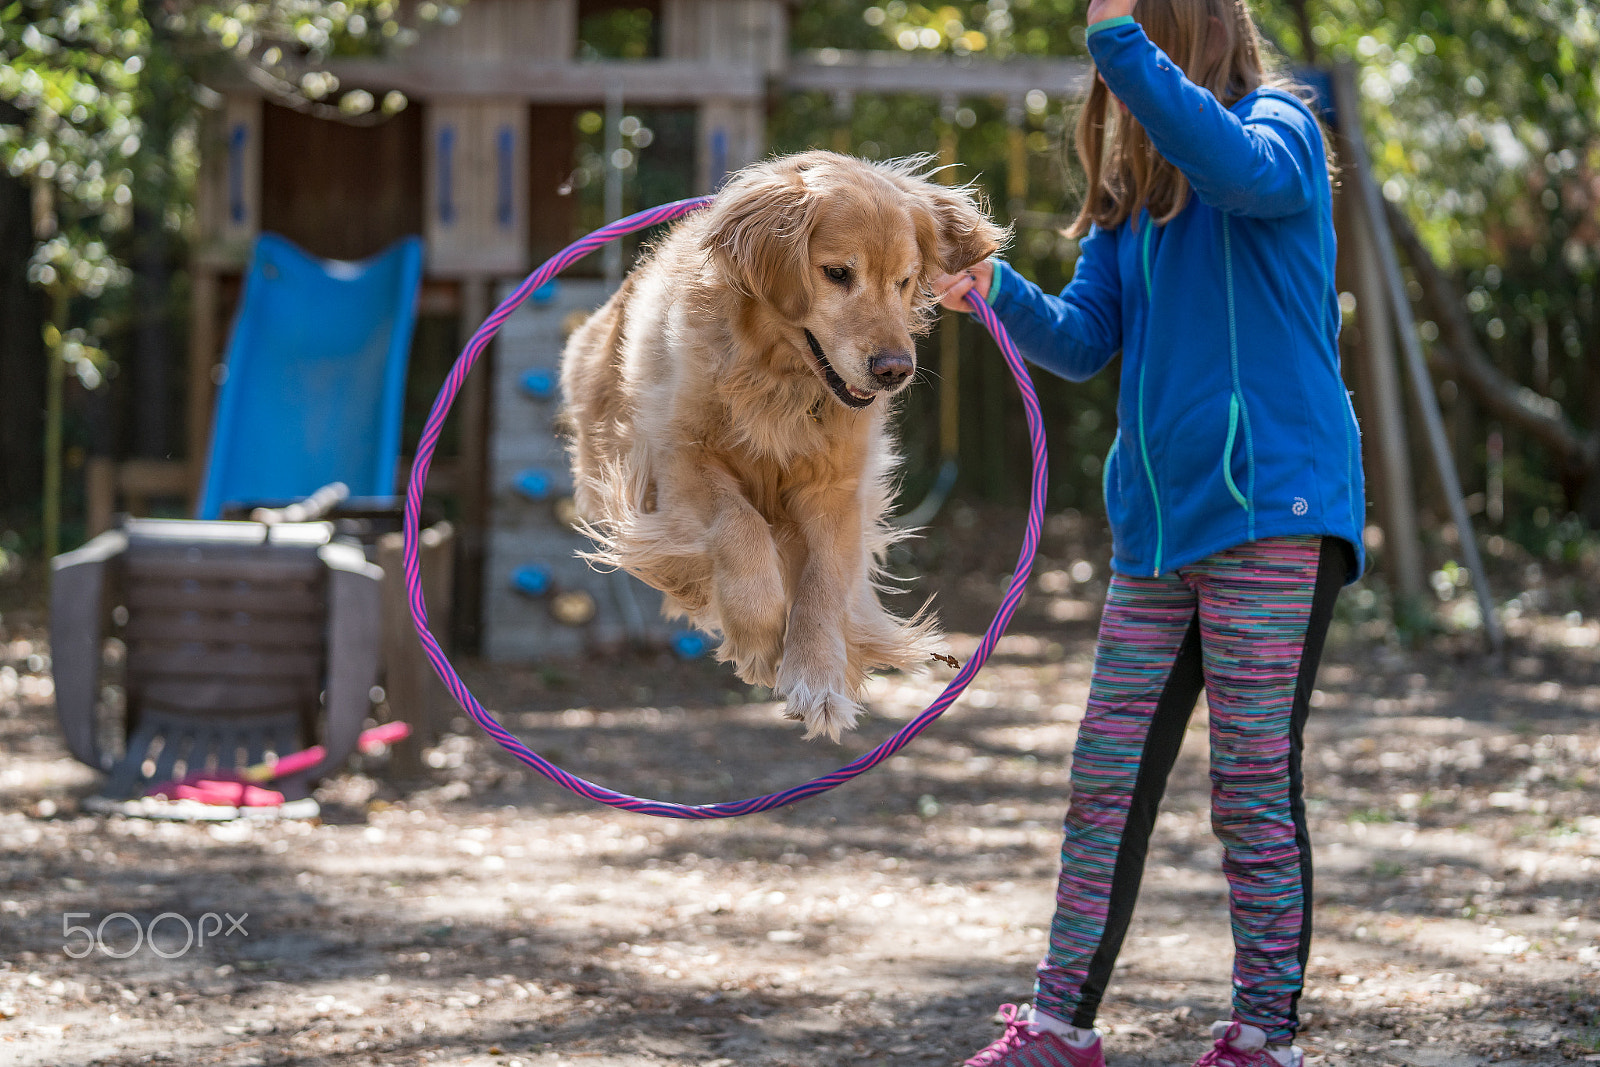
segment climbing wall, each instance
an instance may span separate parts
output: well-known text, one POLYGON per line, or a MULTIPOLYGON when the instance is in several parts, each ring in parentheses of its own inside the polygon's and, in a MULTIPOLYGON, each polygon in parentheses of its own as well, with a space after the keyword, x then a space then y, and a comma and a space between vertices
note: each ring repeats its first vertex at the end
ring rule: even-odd
POLYGON ((592 543, 572 527, 572 481, 564 441, 555 432, 559 405, 559 357, 569 332, 608 297, 609 287, 601 281, 555 281, 535 293, 500 329, 497 340, 489 465, 490 509, 487 539, 484 653, 491 661, 532 661, 614 649, 626 644, 671 645, 682 654, 701 639, 660 618, 660 594, 622 572, 599 573, 575 554, 592 543))

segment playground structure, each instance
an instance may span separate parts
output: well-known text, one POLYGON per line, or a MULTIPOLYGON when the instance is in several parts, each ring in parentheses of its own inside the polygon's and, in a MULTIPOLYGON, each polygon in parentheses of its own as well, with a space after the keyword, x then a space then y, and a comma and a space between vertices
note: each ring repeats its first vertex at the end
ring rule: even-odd
MULTIPOLYGON (((186 383, 187 456, 204 457, 223 339, 251 245, 260 233, 280 233, 316 256, 357 259, 410 234, 421 234, 425 248, 417 340, 452 356, 506 286, 586 229, 584 198, 571 189, 583 113, 605 115, 603 218, 620 216, 625 166, 615 166, 629 109, 649 109, 678 143, 655 145, 683 195, 713 190, 725 175, 763 154, 765 114, 772 94, 788 90, 826 91, 844 115, 856 93, 936 94, 951 113, 961 95, 1004 97, 1018 117, 1028 91, 1075 92, 1087 68, 1078 60, 962 64, 897 56, 789 55, 786 6, 779 0, 647 0, 625 5, 587 0, 473 0, 455 25, 426 28, 417 44, 388 59, 340 59, 329 66, 342 88, 407 94, 409 107, 379 123, 345 124, 296 110, 239 74, 216 79, 219 102, 203 135, 199 236, 194 250, 186 383), (624 6, 652 13, 654 54, 634 59, 579 59, 579 34, 585 21, 624 6)), ((508 323, 503 341, 467 381, 458 407, 455 453, 432 464, 428 492, 450 500, 458 537, 457 608, 465 633, 495 659, 516 659, 668 634, 656 618, 655 593, 632 581, 593 573, 571 555, 581 540, 565 519, 568 474, 554 428, 553 370, 569 319, 601 303, 622 271, 618 248, 580 268, 599 274, 563 279, 508 323)), ((114 510, 144 512, 155 498, 193 498, 200 479, 198 461, 96 460, 89 467, 90 531, 108 529, 114 510)))
MULTIPOLYGON (((425 248, 418 344, 437 349, 431 361, 413 356, 413 378, 447 361, 504 292, 537 263, 593 225, 622 215, 624 178, 656 157, 679 196, 713 191, 726 174, 763 154, 765 113, 774 94, 797 91, 828 94, 840 124, 833 147, 849 151, 848 118, 858 96, 912 93, 940 101, 942 161, 955 162, 954 116, 963 99, 1003 102, 1013 157, 1023 155, 1024 101, 1032 92, 1069 100, 1085 88, 1089 65, 1081 59, 1014 59, 1003 62, 885 53, 790 53, 783 0, 472 0, 455 25, 424 28, 417 44, 386 59, 340 59, 328 66, 344 89, 405 93, 411 104, 386 120, 353 124, 317 117, 269 95, 240 73, 216 79, 219 101, 203 137, 199 240, 194 244, 187 371, 187 460, 90 461, 90 532, 108 527, 114 509, 143 511, 153 497, 190 497, 198 487, 224 325, 236 302, 247 249, 260 232, 280 233, 319 256, 356 259, 409 234, 421 234, 425 248), (621 8, 648 11, 654 28, 649 55, 637 58, 581 58, 582 27, 621 8), (601 189, 574 190, 585 135, 579 119, 602 115, 601 189), (624 148, 629 111, 649 109, 662 133, 652 152, 624 148)), ((600 303, 623 270, 619 249, 528 304, 466 382, 456 411, 454 452, 434 461, 426 489, 449 504, 457 532, 456 631, 495 659, 519 659, 666 635, 655 619, 654 594, 634 582, 589 572, 570 553, 581 540, 566 522, 566 468, 553 427, 552 371, 570 318, 600 303)), ((1365 427, 1377 522, 1386 533, 1384 561, 1401 593, 1421 592, 1423 583, 1395 344, 1414 364, 1414 338, 1379 213, 1359 195, 1367 181, 1353 94, 1333 93, 1346 177, 1337 206, 1343 263, 1340 287, 1357 295, 1357 330, 1347 331, 1346 366, 1365 427)), ((941 475, 915 518, 930 517, 954 480, 957 390, 940 393, 941 475)), ((1433 448, 1459 529, 1467 527, 1448 453, 1433 448)), ((938 341, 942 380, 953 382, 957 345, 948 321, 938 341)), ((1026 194, 1024 166, 1013 166, 1006 198, 1014 216, 1026 194)), ((1431 408, 1431 386, 1412 372, 1424 416, 1431 408)))

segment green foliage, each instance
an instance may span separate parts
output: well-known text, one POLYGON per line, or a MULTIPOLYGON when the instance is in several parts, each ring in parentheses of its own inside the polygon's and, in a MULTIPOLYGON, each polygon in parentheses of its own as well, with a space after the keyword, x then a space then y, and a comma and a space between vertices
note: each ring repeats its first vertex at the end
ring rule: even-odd
MULTIPOLYGON (((1600 430, 1600 311, 1595 294, 1600 282, 1600 10, 1587 0, 1491 0, 1481 3, 1410 0, 1326 0, 1312 5, 1315 43, 1335 58, 1357 63, 1373 162, 1386 197, 1404 207, 1437 260, 1454 268, 1480 343, 1507 377, 1541 394, 1581 430, 1600 430)), ((1506 429, 1504 531, 1537 553, 1548 538, 1533 516, 1584 508, 1591 523, 1599 516, 1594 488, 1573 479, 1558 480, 1543 449, 1506 429)), ((1468 484, 1489 475, 1481 444, 1464 442, 1468 484)), ((1439 335, 1433 322, 1419 324, 1425 344, 1439 335)), ((1474 432, 1470 406, 1459 429, 1474 432)))
POLYGON ((995 0, 933 6, 901 0, 865 7, 843 0, 824 0, 804 5, 795 15, 793 34, 799 47, 829 47, 845 49, 898 49, 910 52, 946 52, 958 56, 981 54, 1001 59, 1011 55, 1066 55, 1083 53, 1087 0, 995 0))
MULTIPOLYGON (((1278 62, 1303 63, 1309 48, 1321 63, 1354 63, 1373 162, 1386 196, 1407 210, 1438 260, 1456 272, 1484 346, 1508 376, 1561 404, 1579 427, 1600 427, 1600 304, 1600 12, 1589 0, 1256 0, 1252 8, 1278 62)), ((1081 199, 1081 177, 1070 148, 1073 104, 1045 85, 1024 114, 1028 193, 1019 200, 1008 196, 1007 114, 1001 101, 961 100, 953 114, 931 99, 857 99, 845 113, 821 95, 786 99, 772 121, 774 148, 836 146, 875 158, 938 150, 941 130, 953 130, 963 179, 976 177, 1015 234, 1008 259, 1049 290, 1068 279, 1077 249, 1057 234, 1081 199)), ((1023 55, 1085 56, 1082 0, 1020 0, 934 5, 897 1, 865 7, 839 0, 817 0, 795 11, 792 40, 798 49, 880 50, 981 59, 1023 55)), ((1110 441, 1113 391, 1106 373, 1084 387, 1042 382, 1053 436, 1071 435, 1072 452, 1054 465, 1053 493, 1089 503, 1096 496, 1099 456, 1110 441)), ((1577 487, 1556 482, 1540 448, 1508 431, 1505 464, 1506 532, 1518 537, 1538 508, 1563 512, 1574 506, 1577 487)), ((1468 417, 1458 428, 1479 436, 1460 441, 1469 493, 1487 477, 1481 430, 1468 417)), ((1422 338, 1430 344, 1439 334, 1433 322, 1421 323, 1422 338)), ((909 445, 918 442, 914 410, 906 431, 909 445)), ((1008 398, 1004 419, 1021 418, 1008 398)))
POLYGON ((142 127, 134 99, 144 61, 141 48, 143 20, 136 1, 46 3, 17 1, 0 13, 0 98, 16 107, 23 121, 0 125, 0 160, 14 176, 31 179, 35 187, 36 229, 42 239, 30 269, 30 279, 47 288, 62 287, 94 297, 126 276, 106 253, 103 232, 124 227, 130 217, 133 178, 132 159, 140 149, 142 127))
MULTIPOLYGON (((337 78, 318 68, 331 55, 379 51, 407 41, 414 33, 402 27, 396 0, 276 0, 166 5, 147 0, 14 0, 0 11, 0 102, 11 106, 0 122, 0 162, 12 176, 33 184, 39 245, 29 276, 40 285, 93 299, 127 280, 127 273, 108 250, 129 226, 140 185, 152 186, 159 202, 144 205, 173 230, 182 224, 195 163, 189 102, 206 94, 195 83, 199 68, 229 54, 264 89, 286 102, 355 118, 378 109, 394 111, 406 103, 397 93, 380 103, 363 90, 338 94, 337 78), (153 113, 159 113, 158 143, 148 143, 153 113)), ((419 7, 421 17, 453 21, 456 9, 429 2, 419 7)))
POLYGON ((656 26, 652 11, 647 8, 618 8, 591 15, 583 19, 579 28, 578 57, 585 59, 607 58, 638 59, 660 54, 656 26))

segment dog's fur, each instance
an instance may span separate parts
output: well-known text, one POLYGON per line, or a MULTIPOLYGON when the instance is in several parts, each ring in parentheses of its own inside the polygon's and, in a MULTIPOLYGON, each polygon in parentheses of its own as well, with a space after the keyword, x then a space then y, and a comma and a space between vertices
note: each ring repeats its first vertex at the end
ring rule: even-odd
POLYGON ((926 609, 907 620, 887 612, 877 598, 881 559, 897 534, 886 520, 897 458, 886 426, 893 397, 915 377, 914 336, 927 332, 934 304, 929 279, 966 268, 997 250, 1005 235, 984 213, 971 190, 934 184, 919 160, 874 164, 826 152, 810 152, 753 165, 734 176, 709 207, 680 221, 567 342, 561 374, 579 512, 602 547, 591 558, 628 570, 665 594, 665 612, 723 636, 718 653, 747 682, 773 687, 788 697, 788 715, 805 722, 807 738, 851 728, 868 671, 924 661, 940 637, 926 609))

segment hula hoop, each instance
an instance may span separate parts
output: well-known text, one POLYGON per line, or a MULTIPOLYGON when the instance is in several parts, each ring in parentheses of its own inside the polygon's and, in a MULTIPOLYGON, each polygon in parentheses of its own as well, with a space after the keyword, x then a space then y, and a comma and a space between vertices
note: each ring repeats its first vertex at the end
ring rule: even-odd
POLYGON ((675 219, 711 202, 709 196, 674 202, 612 222, 563 249, 526 278, 476 330, 453 366, 434 403, 422 433, 408 485, 404 519, 404 573, 408 601, 423 649, 447 689, 479 726, 514 757, 554 783, 584 798, 622 810, 660 817, 693 820, 728 818, 771 810, 830 790, 877 766, 909 744, 959 697, 989 656, 1012 617, 1026 587, 1041 532, 1047 476, 1046 445, 1038 399, 1020 353, 986 302, 969 298, 976 315, 996 340, 1015 378, 1025 406, 1031 442, 1032 470, 1030 506, 1019 560, 1001 605, 972 656, 930 705, 874 749, 830 773, 784 791, 741 800, 690 806, 632 796, 590 782, 558 767, 514 738, 476 699, 454 669, 428 625, 419 572, 420 509, 428 470, 447 415, 466 377, 501 325, 533 292, 583 256, 618 237, 675 219))

